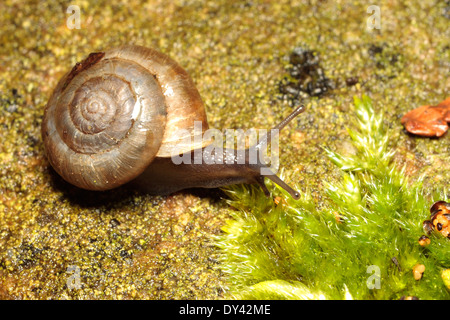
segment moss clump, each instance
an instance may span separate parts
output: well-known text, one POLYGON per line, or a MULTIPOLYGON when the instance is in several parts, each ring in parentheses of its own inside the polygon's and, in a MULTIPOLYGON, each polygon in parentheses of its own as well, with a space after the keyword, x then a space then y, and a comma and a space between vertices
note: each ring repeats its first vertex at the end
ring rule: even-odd
POLYGON ((217 244, 222 250, 222 268, 230 277, 230 294, 237 298, 254 299, 322 299, 399 299, 403 296, 413 296, 422 299, 449 299, 450 294, 445 284, 445 269, 450 266, 450 240, 433 235, 430 246, 423 248, 417 242, 423 233, 422 222, 428 218, 430 205, 438 199, 443 200, 445 192, 436 190, 428 197, 424 195, 420 179, 412 183, 405 177, 403 169, 397 167, 393 161, 393 151, 388 150, 389 134, 384 127, 382 114, 376 113, 369 98, 364 95, 362 99, 354 98, 356 119, 354 128, 348 129, 355 151, 350 156, 342 156, 326 148, 327 155, 342 171, 342 179, 337 183, 326 183, 327 199, 321 209, 306 191, 298 202, 290 198, 280 189, 273 187, 273 195, 282 199, 276 203, 270 198, 266 198, 258 188, 240 186, 225 189, 232 199, 231 205, 238 210, 232 212, 233 218, 224 228, 225 234, 217 239, 217 244), (419 263, 425 265, 425 272, 420 280, 414 280, 413 267, 419 263))

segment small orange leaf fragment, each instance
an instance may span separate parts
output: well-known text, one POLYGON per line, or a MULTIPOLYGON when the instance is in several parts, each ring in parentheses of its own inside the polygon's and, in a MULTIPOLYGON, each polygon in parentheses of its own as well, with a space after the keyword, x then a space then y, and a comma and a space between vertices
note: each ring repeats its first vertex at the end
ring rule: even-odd
POLYGON ((442 136, 449 128, 448 122, 450 122, 450 97, 435 106, 425 105, 410 111, 402 117, 401 122, 407 131, 413 134, 429 137, 437 136, 436 137, 442 136))

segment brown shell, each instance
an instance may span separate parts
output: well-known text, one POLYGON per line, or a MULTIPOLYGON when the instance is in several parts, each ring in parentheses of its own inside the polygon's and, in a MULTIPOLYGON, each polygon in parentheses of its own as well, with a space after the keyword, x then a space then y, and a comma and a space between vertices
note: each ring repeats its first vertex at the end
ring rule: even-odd
POLYGON ((121 185, 133 179, 143 172, 155 157, 167 157, 205 146, 206 142, 201 139, 204 131, 208 129, 206 116, 202 100, 190 76, 174 61, 167 56, 152 49, 138 46, 126 46, 103 52, 93 53, 86 59, 78 64, 60 80, 47 105, 42 125, 42 133, 44 144, 49 161, 56 171, 67 181, 81 188, 92 190, 107 190, 121 185), (199 121, 203 130, 196 130, 195 121, 199 121))

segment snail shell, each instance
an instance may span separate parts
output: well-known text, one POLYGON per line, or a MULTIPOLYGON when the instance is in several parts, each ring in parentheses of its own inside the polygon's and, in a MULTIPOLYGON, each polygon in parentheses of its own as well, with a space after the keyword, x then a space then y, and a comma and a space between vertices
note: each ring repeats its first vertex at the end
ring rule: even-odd
POLYGON ((79 63, 60 80, 46 107, 42 128, 42 135, 47 156, 54 169, 67 181, 81 188, 92 190, 105 190, 117 187, 133 179, 143 172, 155 157, 171 157, 174 152, 178 153, 206 146, 202 139, 195 139, 194 135, 202 135, 208 128, 203 102, 192 80, 185 70, 167 56, 152 49, 139 46, 123 46, 109 51, 91 54, 87 59, 79 63), (194 121, 202 121, 202 132, 194 131, 194 121), (185 129, 186 134, 192 135, 190 140, 179 134, 179 129, 185 129), (189 145, 183 141, 194 141, 189 145))

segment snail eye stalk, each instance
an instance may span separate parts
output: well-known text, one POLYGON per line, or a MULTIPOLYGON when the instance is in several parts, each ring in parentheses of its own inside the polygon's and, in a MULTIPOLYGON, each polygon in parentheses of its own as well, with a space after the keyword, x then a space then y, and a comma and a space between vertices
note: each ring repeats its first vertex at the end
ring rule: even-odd
MULTIPOLYGON (((305 111, 304 105, 300 105, 289 115, 273 128, 267 132, 264 136, 259 139, 258 143, 251 147, 257 150, 261 150, 262 148, 267 147, 270 142, 273 133, 278 135, 281 129, 282 129, 297 116, 305 111)), ((275 173, 271 172, 269 168, 262 163, 264 167, 266 174, 261 176, 257 179, 257 183, 261 186, 266 196, 269 196, 270 194, 267 188, 264 183, 264 178, 265 176, 271 180, 282 188, 291 195, 294 199, 299 200, 300 196, 299 192, 295 190, 287 184, 279 177, 275 173)))
POLYGON ((305 111, 305 109, 304 105, 300 105, 289 115, 284 119, 277 125, 270 130, 262 137, 261 138, 257 144, 251 148, 260 149, 264 147, 267 146, 272 137, 272 132, 276 133, 274 134, 279 134, 280 131, 290 122, 296 117, 305 111))

